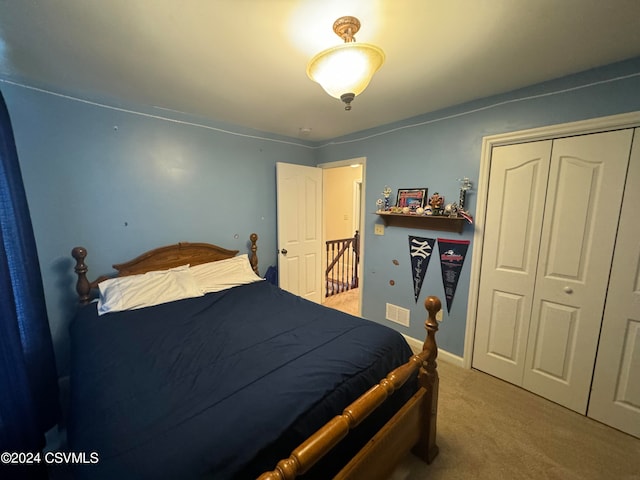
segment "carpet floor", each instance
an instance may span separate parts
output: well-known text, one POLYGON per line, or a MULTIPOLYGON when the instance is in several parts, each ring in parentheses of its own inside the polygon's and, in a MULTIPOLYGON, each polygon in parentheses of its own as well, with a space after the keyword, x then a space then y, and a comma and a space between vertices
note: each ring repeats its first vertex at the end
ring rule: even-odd
POLYGON ((410 454, 396 470, 392 480, 445 479, 547 479, 570 480, 621 480, 640 479, 640 440, 616 430, 496 378, 475 370, 469 370, 441 361, 439 365, 440 387, 437 442, 441 452, 429 466, 410 454))

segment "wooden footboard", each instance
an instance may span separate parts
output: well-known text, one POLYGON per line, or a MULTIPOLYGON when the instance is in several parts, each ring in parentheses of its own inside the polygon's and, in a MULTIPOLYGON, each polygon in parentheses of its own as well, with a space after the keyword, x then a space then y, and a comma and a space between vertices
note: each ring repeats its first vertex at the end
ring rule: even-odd
POLYGON ((258 480, 292 480, 308 471, 337 444, 348 436, 349 431, 358 425, 418 371, 419 390, 384 426, 335 477, 339 479, 383 479, 388 477, 402 458, 411 450, 429 464, 438 453, 436 442, 436 427, 438 392, 437 353, 435 334, 438 329, 436 314, 441 308, 441 302, 437 297, 431 296, 425 300, 425 306, 429 313, 425 326, 428 332, 422 352, 411 357, 408 362, 394 370, 345 409, 342 414, 335 417, 295 449, 288 458, 281 460, 273 471, 263 473, 258 480))

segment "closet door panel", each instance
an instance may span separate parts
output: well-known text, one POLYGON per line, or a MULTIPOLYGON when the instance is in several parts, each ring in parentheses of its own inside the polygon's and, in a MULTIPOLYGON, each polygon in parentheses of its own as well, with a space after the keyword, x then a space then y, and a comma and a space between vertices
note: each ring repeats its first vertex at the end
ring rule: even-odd
POLYGON ((584 269, 588 263, 586 257, 593 241, 592 228, 596 211, 594 204, 599 193, 606 197, 606 192, 599 192, 598 182, 603 176, 604 163, 587 161, 569 156, 562 156, 557 159, 556 182, 555 188, 551 189, 551 194, 555 193, 555 198, 551 199, 544 210, 551 213, 549 220, 550 228, 548 243, 548 256, 545 266, 544 278, 552 278, 560 280, 584 281, 584 269))
POLYGON ((633 131, 630 129, 554 140, 553 147, 530 323, 523 386, 534 392, 584 414, 586 411, 618 221, 633 131))
POLYGON ((536 346, 533 366, 535 370, 562 382, 568 382, 568 369, 574 356, 575 342, 575 333, 577 326, 579 310, 574 308, 547 302, 543 302, 541 308, 540 323, 535 341, 536 346))
POLYGON ((551 141, 495 147, 492 153, 491 182, 488 194, 483 255, 473 360, 473 366, 512 383, 518 384, 522 382, 527 337, 539 247, 539 240, 551 151, 551 141))

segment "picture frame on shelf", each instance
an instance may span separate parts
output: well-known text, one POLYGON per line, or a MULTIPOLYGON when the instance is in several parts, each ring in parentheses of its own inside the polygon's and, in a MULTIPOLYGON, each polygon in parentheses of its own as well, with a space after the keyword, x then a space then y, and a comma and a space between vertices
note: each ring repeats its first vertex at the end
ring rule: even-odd
POLYGON ((415 213, 416 209, 424 207, 428 192, 428 188, 409 188, 405 189, 398 189, 396 200, 396 206, 400 209, 408 207, 410 213, 415 213))

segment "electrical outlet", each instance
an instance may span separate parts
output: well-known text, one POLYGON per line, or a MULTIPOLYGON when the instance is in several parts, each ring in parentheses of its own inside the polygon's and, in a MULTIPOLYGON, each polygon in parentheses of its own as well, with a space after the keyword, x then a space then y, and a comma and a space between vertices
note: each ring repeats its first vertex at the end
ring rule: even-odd
POLYGON ((374 234, 377 235, 384 235, 384 225, 382 224, 375 224, 374 227, 374 234))

